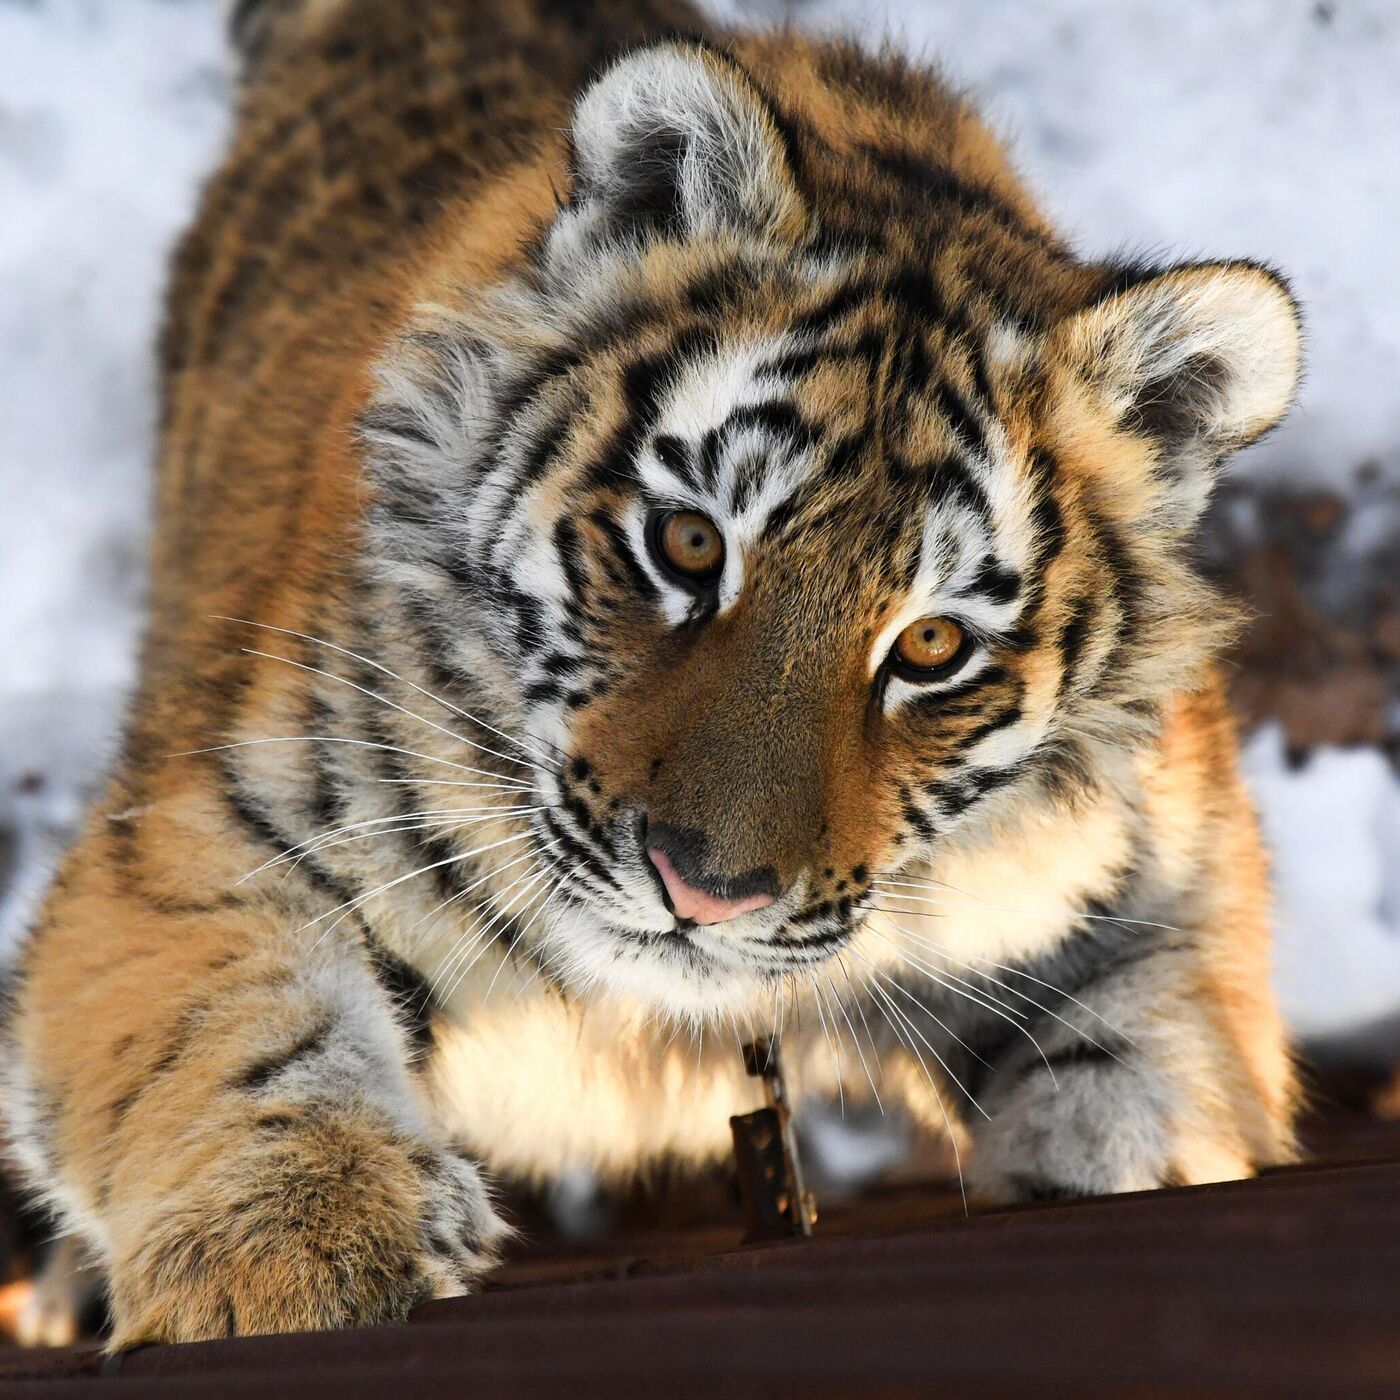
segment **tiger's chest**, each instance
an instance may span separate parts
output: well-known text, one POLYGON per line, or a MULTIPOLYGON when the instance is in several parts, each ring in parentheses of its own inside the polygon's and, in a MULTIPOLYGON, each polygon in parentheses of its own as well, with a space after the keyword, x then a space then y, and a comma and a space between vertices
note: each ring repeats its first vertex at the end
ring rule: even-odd
POLYGON ((665 1159, 696 1163, 721 1157, 729 1148, 729 1117, 761 1105, 758 1083, 746 1078, 732 1036, 672 1034, 608 1006, 578 1007, 535 985, 522 994, 508 986, 498 1003, 451 1004, 436 1025, 436 1046, 429 1066, 433 1095, 448 1133, 502 1174, 536 1180, 583 1168, 615 1180, 650 1162, 665 1159))

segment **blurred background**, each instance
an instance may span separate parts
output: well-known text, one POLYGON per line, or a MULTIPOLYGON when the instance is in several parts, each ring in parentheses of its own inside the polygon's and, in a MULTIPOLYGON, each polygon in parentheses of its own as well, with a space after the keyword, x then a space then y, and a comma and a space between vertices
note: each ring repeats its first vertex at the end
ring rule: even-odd
MULTIPOLYGON (((1247 766, 1275 854, 1280 898, 1276 982, 1294 1030, 1324 1056, 1381 1060, 1400 1053, 1400 226, 1400 8, 1393 0, 1114 0, 914 0, 884 4, 823 0, 786 7, 732 0, 707 6, 719 18, 849 29, 935 59, 979 97, 1053 215, 1086 253, 1130 251, 1171 258, 1243 254, 1279 265, 1293 280, 1308 317, 1310 370, 1301 403, 1283 430, 1238 459, 1201 538, 1206 564, 1247 601, 1257 620, 1233 660, 1237 703, 1247 728, 1247 766)), ((140 632, 153 418, 152 347, 168 255, 228 130, 230 90, 219 0, 0 0, 0 950, 11 945, 96 780, 118 724, 140 632)))

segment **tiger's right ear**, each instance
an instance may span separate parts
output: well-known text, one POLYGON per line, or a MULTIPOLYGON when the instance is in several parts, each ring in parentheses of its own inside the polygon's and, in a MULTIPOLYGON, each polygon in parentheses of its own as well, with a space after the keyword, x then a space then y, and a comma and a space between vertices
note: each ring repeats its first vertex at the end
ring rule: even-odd
POLYGON ((1275 426, 1290 406, 1298 384, 1301 358, 1301 327, 1298 307, 1280 276, 1247 261, 1186 265, 1136 277, 1061 323, 1051 339, 1052 356, 1069 371, 1056 385, 1057 420, 1060 436, 1103 474, 1105 490, 1166 527, 1179 530, 1191 526, 1203 511, 1221 460, 1275 426), (1111 428, 1112 442, 1104 439, 1103 426, 1111 428))
POLYGON ((572 124, 573 196, 550 234, 549 253, 556 258, 611 242, 642 242, 651 238, 704 239, 732 232, 790 244, 802 236, 809 220, 792 171, 784 138, 768 101, 739 66, 719 52, 698 43, 665 42, 631 51, 585 89, 575 105, 572 124))

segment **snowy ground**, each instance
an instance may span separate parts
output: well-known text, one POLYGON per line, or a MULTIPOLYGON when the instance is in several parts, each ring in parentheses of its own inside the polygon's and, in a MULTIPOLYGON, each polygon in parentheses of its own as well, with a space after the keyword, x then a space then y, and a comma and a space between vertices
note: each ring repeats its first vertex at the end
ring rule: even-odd
MULTIPOLYGON (((150 352, 166 253, 226 130, 226 88, 216 0, 0 0, 0 547, 0 932, 12 930, 71 825, 131 678, 139 611, 152 414, 150 352)), ((851 0, 813 0, 796 8, 802 24, 852 26, 944 60, 1014 140, 1021 167, 1086 251, 1131 248, 1176 256, 1246 254, 1275 262, 1291 274, 1309 315, 1311 369, 1302 405, 1287 427, 1240 461, 1241 472, 1347 486, 1367 464, 1400 481, 1400 179, 1400 9, 1393 1, 1157 0, 946 0, 877 5, 851 0)), ((1265 731, 1251 740, 1247 764, 1277 851, 1282 903, 1278 983, 1293 1023, 1307 1034, 1333 1034, 1400 1009, 1400 788, 1376 751, 1319 751, 1299 770, 1286 766, 1278 738, 1265 731)), ((762 20, 778 12, 757 0, 714 0, 716 12, 762 20)))

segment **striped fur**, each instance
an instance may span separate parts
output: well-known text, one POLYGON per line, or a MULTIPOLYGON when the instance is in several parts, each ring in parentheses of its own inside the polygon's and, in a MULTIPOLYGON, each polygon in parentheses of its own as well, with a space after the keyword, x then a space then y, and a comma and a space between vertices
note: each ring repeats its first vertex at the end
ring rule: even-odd
POLYGON ((478 1166, 531 1180, 583 1165, 620 1179, 664 1157, 700 1161, 723 1150, 726 1115, 751 1102, 732 1040, 779 1024, 804 1090, 878 1093, 967 1149, 970 1186, 995 1200, 1130 1189, 1243 1174, 1290 1154, 1293 1078, 1267 983, 1267 878, 1213 661, 1232 619, 1191 566, 1188 537, 1221 459, 1277 422, 1298 376, 1298 316, 1279 278, 1248 262, 1155 269, 1083 262, 1044 222, 976 115, 932 76, 892 58, 790 35, 659 39, 703 27, 676 4, 309 1, 239 7, 245 75, 238 136, 177 259, 167 327, 152 632, 122 761, 24 949, 11 1016, 8 1116, 16 1156, 112 1279, 117 1343, 368 1322, 471 1285, 504 1237, 478 1166), (646 859, 647 832, 664 831, 716 893, 772 892, 773 903, 717 926, 677 926, 646 859), (702 511, 725 535, 723 571, 700 593, 678 585, 650 544, 657 510, 702 511), (926 682, 886 663, 901 629, 927 614, 956 618, 968 639, 955 673, 926 682))

